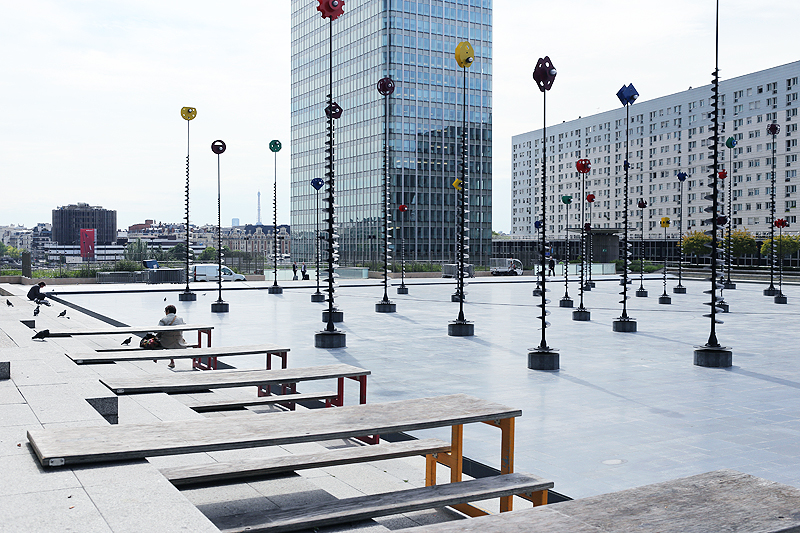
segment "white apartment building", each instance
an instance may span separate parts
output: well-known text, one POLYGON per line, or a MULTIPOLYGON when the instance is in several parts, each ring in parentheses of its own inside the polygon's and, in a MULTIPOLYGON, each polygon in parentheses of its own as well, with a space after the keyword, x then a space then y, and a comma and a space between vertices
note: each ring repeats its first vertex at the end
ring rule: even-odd
MULTIPOLYGON (((758 237, 768 235, 770 230, 770 204, 773 140, 766 127, 775 122, 781 127, 775 139, 776 202, 775 215, 795 224, 797 220, 798 120, 800 61, 720 81, 720 169, 728 170, 729 178, 721 181, 721 197, 727 207, 728 187, 733 179, 732 228, 746 228, 758 237), (738 142, 732 153, 724 144, 730 136, 738 142)), ((645 236, 650 239, 664 238, 660 221, 665 215, 671 218, 670 237, 677 236, 680 204, 678 172, 689 174, 683 186, 684 230, 697 230, 710 215, 702 210, 711 203, 703 197, 712 190, 706 186, 713 170, 708 129, 713 109, 710 104, 711 84, 651 100, 642 98, 630 107, 629 142, 629 229, 642 231, 642 212, 637 205, 642 198, 648 204, 644 211, 645 236)), ((591 171, 586 177, 586 194, 595 194, 591 223, 594 228, 622 228, 624 212, 625 108, 621 105, 610 111, 547 127, 547 232, 556 238, 568 227, 580 228, 581 176, 574 165, 579 158, 591 159, 591 171), (573 199, 567 222, 565 205, 560 200, 563 195, 571 195, 573 199)), ((540 216, 542 133, 540 129, 512 137, 512 235, 522 237, 535 234, 534 223, 540 216)))

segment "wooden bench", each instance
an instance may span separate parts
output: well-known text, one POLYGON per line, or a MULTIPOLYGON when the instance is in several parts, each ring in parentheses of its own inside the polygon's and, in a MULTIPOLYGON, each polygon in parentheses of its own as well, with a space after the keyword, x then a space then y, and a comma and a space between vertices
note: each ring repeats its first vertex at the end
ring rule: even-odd
POLYGON ((197 343, 194 347, 199 349, 202 345, 202 336, 204 333, 207 337, 207 346, 211 347, 211 332, 214 326, 202 325, 194 325, 185 324, 173 326, 147 326, 131 327, 131 326, 100 329, 68 330, 60 331, 51 329, 49 337, 65 337, 95 335, 133 335, 141 333, 158 333, 180 331, 197 331, 197 343))
POLYGON ((102 349, 89 353, 65 354, 77 364, 89 364, 160 359, 193 359, 193 368, 206 369, 218 369, 218 357, 260 354, 266 354, 266 370, 272 370, 272 355, 281 358, 281 368, 286 369, 289 348, 268 344, 246 346, 180 349, 168 349, 148 350, 137 347, 106 349, 102 349))
MULTIPOLYGON (((553 482, 525 474, 511 473, 455 483, 417 488, 393 492, 342 499, 324 503, 317 502, 300 507, 267 512, 251 512, 221 518, 215 523, 222 533, 275 533, 309 529, 384 516, 449 506, 458 508, 467 503, 497 497, 508 497, 518 494, 531 495, 554 487, 553 482)), ((463 521, 459 526, 464 527, 463 521)))
MULTIPOLYGON (((470 530, 485 533, 527 532, 534 533, 628 533, 634 531, 666 533, 746 531, 750 533, 782 533, 800 531, 800 489, 759 478, 732 470, 720 470, 702 474, 566 502, 479 518, 469 522, 470 530)), ((463 520, 405 529, 405 533, 460 533, 465 530, 463 520)))
POLYGON ((185 402, 185 405, 197 412, 209 412, 241 409, 247 407, 261 405, 279 404, 292 410, 294 410, 296 403, 301 401, 320 400, 325 401, 326 407, 333 406, 339 395, 337 392, 329 391, 330 392, 284 394, 245 399, 198 400, 185 402))
POLYGON ((236 462, 186 466, 161 469, 161 473, 175 486, 182 487, 202 483, 213 483, 237 481, 249 478, 285 473, 299 470, 365 462, 412 456, 450 452, 450 444, 437 439, 424 439, 374 445, 343 448, 310 454, 298 454, 271 458, 244 460, 236 462))
POLYGON ((337 398, 331 403, 336 406, 342 406, 344 401, 344 378, 358 381, 360 385, 360 403, 366 403, 366 380, 371 371, 345 364, 329 365, 291 369, 261 370, 220 370, 213 372, 181 372, 162 375, 127 377, 113 377, 100 379, 102 383, 118 395, 160 392, 169 393, 185 393, 224 388, 254 386, 258 387, 258 397, 271 395, 270 385, 280 385, 282 394, 297 394, 296 386, 298 382, 328 379, 338 379, 337 398))

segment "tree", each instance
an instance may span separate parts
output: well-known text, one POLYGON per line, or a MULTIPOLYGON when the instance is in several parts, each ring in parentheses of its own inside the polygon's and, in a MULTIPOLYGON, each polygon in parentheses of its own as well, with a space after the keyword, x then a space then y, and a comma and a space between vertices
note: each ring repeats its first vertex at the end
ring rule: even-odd
POLYGON ((148 259, 148 248, 147 243, 138 238, 136 241, 128 244, 125 249, 124 254, 124 259, 139 262, 148 259))
POLYGON ((758 247, 755 239, 747 229, 738 229, 732 231, 730 237, 730 243, 727 234, 725 237, 725 248, 730 244, 731 248, 731 257, 739 258, 745 255, 758 254, 758 247))
POLYGON ((683 253, 689 255, 696 255, 698 256, 710 254, 710 249, 704 245, 711 244, 711 237, 700 231, 694 231, 688 233, 683 237, 682 244, 683 253))
POLYGON ((168 258, 177 261, 185 261, 186 247, 184 243, 179 243, 167 251, 168 258))
MULTIPOLYGON (((800 248, 800 240, 798 236, 786 235, 784 235, 775 237, 775 251, 776 257, 783 256, 790 256, 795 254, 800 248)), ((772 239, 767 239, 762 243, 761 250, 761 255, 768 256, 770 255, 772 239)))
POLYGON ((217 250, 213 247, 209 246, 202 251, 197 258, 197 260, 202 261, 216 261, 217 257, 217 250))

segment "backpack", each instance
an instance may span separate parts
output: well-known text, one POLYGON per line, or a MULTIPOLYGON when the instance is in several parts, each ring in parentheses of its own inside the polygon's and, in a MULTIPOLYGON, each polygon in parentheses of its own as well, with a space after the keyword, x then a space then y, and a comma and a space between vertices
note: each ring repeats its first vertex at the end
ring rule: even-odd
POLYGON ((148 349, 156 349, 161 347, 160 342, 156 335, 151 333, 147 333, 141 340, 139 344, 141 348, 148 349))

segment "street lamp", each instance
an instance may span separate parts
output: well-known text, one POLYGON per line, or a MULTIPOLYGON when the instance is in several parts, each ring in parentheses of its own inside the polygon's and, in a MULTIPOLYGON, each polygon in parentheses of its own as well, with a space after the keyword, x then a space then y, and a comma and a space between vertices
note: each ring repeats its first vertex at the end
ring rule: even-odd
POLYGON ((736 284, 731 280, 732 258, 732 233, 733 217, 732 202, 733 188, 735 180, 734 174, 735 170, 733 162, 733 150, 737 143, 735 137, 729 137, 726 141, 726 147, 730 148, 731 174, 731 180, 728 184, 728 213, 729 219, 727 229, 726 252, 727 274, 727 279, 724 283, 724 289, 736 289, 736 284))
POLYGON ((623 274, 622 280, 623 290, 620 294, 624 297, 621 302, 623 307, 621 316, 613 322, 613 332, 637 332, 637 322, 627 314, 627 303, 628 267, 631 254, 631 245, 628 240, 629 193, 629 131, 630 127, 629 110, 639 95, 634 86, 630 84, 621 88, 616 95, 626 110, 626 133, 624 169, 624 214, 623 223, 624 227, 623 238, 623 274))
POLYGON ((460 177, 452 183, 458 192, 457 263, 457 292, 459 307, 459 312, 457 320, 448 324, 448 336, 474 336, 474 324, 465 319, 463 307, 465 296, 464 287, 465 259, 469 257, 466 253, 468 249, 467 240, 466 213, 467 174, 468 170, 467 119, 468 111, 466 91, 467 87, 467 70, 474 62, 474 51, 469 42, 463 41, 458 44, 455 51, 455 58, 458 66, 462 68, 463 75, 462 102, 462 119, 460 177))
POLYGON ((777 304, 787 304, 787 297, 782 292, 782 276, 783 254, 782 247, 783 249, 782 229, 789 226, 788 220, 782 219, 776 219, 773 225, 779 228, 779 249, 778 253, 779 261, 779 273, 778 277, 779 283, 778 293, 774 297, 774 302, 777 304))
POLYGON ((316 265, 315 269, 316 279, 316 292, 311 295, 311 302, 324 302, 325 298, 324 294, 320 292, 320 278, 319 274, 320 270, 320 258, 319 247, 320 243, 319 220, 320 207, 319 206, 319 191, 324 185, 324 180, 320 178, 313 178, 310 183, 315 190, 316 205, 315 228, 315 255, 316 265))
POLYGON ((273 202, 273 256, 274 269, 273 267, 274 282, 272 286, 268 287, 268 294, 282 294, 283 290, 277 283, 278 244, 277 209, 277 152, 281 150, 282 146, 280 140, 272 140, 269 144, 269 149, 274 153, 274 179, 273 202))
POLYGON ((636 293, 636 297, 648 297, 648 291, 643 286, 643 276, 645 253, 645 242, 644 244, 645 230, 644 213, 648 203, 642 199, 637 204, 641 212, 642 229, 641 234, 639 257, 640 263, 640 286, 636 293))
POLYGON ((217 275, 218 281, 218 297, 217 301, 212 303, 211 311, 217 313, 229 312, 229 304, 222 299, 222 252, 221 229, 221 193, 220 170, 220 155, 226 151, 226 144, 221 140, 215 140, 211 146, 211 151, 217 155, 218 163, 218 224, 217 255, 218 271, 217 275))
POLYGON ((559 306, 569 308, 573 307, 573 300, 569 297, 568 290, 568 273, 570 253, 568 223, 569 225, 569 207, 572 201, 572 195, 561 195, 561 200, 566 206, 565 238, 564 266, 565 286, 565 293, 559 302, 559 306))
POLYGON ((770 234, 770 286, 762 292, 766 296, 776 296, 782 293, 774 287, 774 273, 776 260, 774 239, 775 229, 775 201, 776 171, 776 137, 780 130, 780 125, 773 123, 767 126, 767 131, 772 137, 772 165, 771 180, 770 211, 771 215, 770 234))
MULTIPOLYGON (((590 290, 587 286, 585 265, 591 261, 587 258, 589 250, 587 235, 591 228, 591 224, 585 221, 585 204, 581 201, 581 239, 580 243, 581 265, 579 298, 580 296, 579 307, 572 314, 572 319, 578 321, 589 321, 591 314, 584 306, 584 291, 590 290)), ((581 199, 586 198, 585 193, 585 178, 591 169, 591 163, 589 159, 579 159, 576 163, 576 169, 581 175, 581 199)))
POLYGON ((185 270, 186 286, 183 292, 179 294, 179 301, 196 301, 197 297, 195 293, 191 292, 189 285, 189 263, 190 237, 189 214, 189 141, 190 137, 189 132, 190 121, 194 119, 197 113, 196 108, 190 107, 183 107, 181 110, 181 115, 187 122, 187 145, 186 168, 185 201, 185 232, 186 230, 185 270))
POLYGON ((671 304, 671 297, 667 293, 666 289, 667 281, 666 274, 667 276, 667 252, 668 248, 667 231, 670 225, 670 217, 661 217, 661 225, 664 229, 664 256, 663 279, 663 294, 659 298, 659 304, 671 304))
POLYGON ((547 300, 546 295, 546 256, 545 252, 546 244, 546 233, 547 213, 546 209, 547 187, 547 153, 546 148, 547 144, 546 125, 546 94, 551 88, 557 74, 558 73, 548 55, 543 58, 539 58, 533 73, 533 77, 540 91, 543 95, 543 126, 542 149, 541 202, 542 211, 541 218, 541 239, 540 243, 541 255, 541 283, 539 288, 541 299, 541 303, 537 305, 541 309, 539 317, 541 324, 541 341, 538 347, 529 351, 528 356, 528 368, 536 370, 559 370, 559 355, 557 350, 548 346, 546 340, 546 329, 549 325, 546 319, 548 313, 546 309, 547 300))
POLYGON ((677 177, 679 181, 680 213, 679 211, 679 240, 678 244, 679 250, 679 260, 678 285, 673 288, 673 293, 678 294, 686 294, 686 287, 682 286, 682 264, 684 259, 683 246, 683 210, 684 212, 683 203, 683 185, 688 175, 684 172, 678 172, 677 177))

